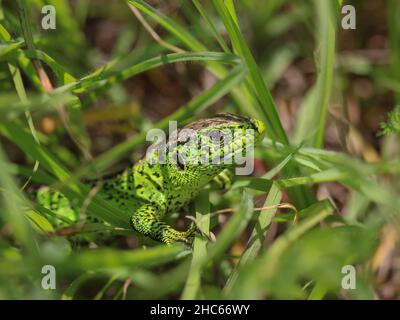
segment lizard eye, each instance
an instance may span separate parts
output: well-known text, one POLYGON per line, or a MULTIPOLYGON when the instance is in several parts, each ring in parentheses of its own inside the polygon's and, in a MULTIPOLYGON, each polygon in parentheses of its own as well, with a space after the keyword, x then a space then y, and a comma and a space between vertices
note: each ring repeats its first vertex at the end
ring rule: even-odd
POLYGON ((217 130, 214 130, 209 133, 209 137, 210 137, 213 143, 216 143, 220 145, 224 142, 225 136, 226 135, 222 132, 217 130))
POLYGON ((212 130, 214 131, 209 132, 209 136, 212 140, 216 141, 222 139, 223 136, 220 131, 216 130, 212 130))

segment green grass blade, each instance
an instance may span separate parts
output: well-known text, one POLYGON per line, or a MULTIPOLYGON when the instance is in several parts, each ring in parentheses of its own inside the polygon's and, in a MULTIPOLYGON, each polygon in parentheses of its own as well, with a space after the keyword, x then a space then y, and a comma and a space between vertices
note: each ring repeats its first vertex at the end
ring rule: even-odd
POLYGON ((190 254, 190 251, 186 250, 184 245, 179 244, 168 246, 160 245, 152 248, 132 250, 101 249, 95 250, 85 250, 67 257, 62 261, 54 262, 57 269, 60 273, 69 274, 74 274, 86 271, 102 271, 111 275, 116 274, 128 276, 136 268, 141 267, 145 268, 152 267, 170 262, 179 260, 190 254))
POLYGON ((213 35, 218 42, 224 52, 228 53, 231 52, 220 33, 219 33, 211 19, 207 13, 204 8, 198 0, 192 0, 193 3, 196 8, 209 27, 212 32, 213 35))
POLYGON ((227 224, 219 235, 217 241, 211 245, 208 251, 207 261, 215 261, 220 255, 224 253, 227 248, 232 244, 237 237, 242 232, 249 222, 253 214, 253 200, 248 190, 244 187, 243 194, 241 200, 239 209, 233 216, 227 224))
POLYGON ((1 145, 0 146, 0 194, 1 202, 0 209, 2 212, 1 220, 5 223, 9 223, 13 230, 13 234, 18 241, 25 247, 32 258, 37 259, 39 252, 38 252, 36 235, 29 224, 27 218, 24 214, 27 203, 12 176, 5 170, 3 170, 3 164, 7 164, 6 158, 1 145))
MULTIPOLYGON (((135 6, 147 15, 155 20, 180 41, 193 51, 206 51, 207 49, 203 44, 186 32, 185 27, 179 24, 175 21, 167 17, 159 11, 141 1, 135 1, 130 1, 130 3, 135 6)), ((243 86, 239 86, 238 89, 232 92, 232 96, 237 104, 239 109, 244 113, 255 117, 258 116, 258 111, 254 106, 256 102, 252 94, 243 86)), ((208 69, 219 79, 225 78, 227 76, 228 72, 224 66, 213 61, 208 61, 206 64, 208 69)))
POLYGON ((240 58, 232 54, 212 52, 207 52, 176 53, 168 54, 152 58, 146 60, 122 70, 115 70, 118 66, 103 67, 78 81, 69 84, 58 88, 55 90, 61 92, 72 91, 76 93, 81 93, 108 85, 115 84, 149 70, 157 68, 164 65, 180 62, 195 61, 203 62, 212 61, 235 65, 236 64, 240 63, 240 58))
MULTIPOLYGON (((237 21, 235 17, 233 3, 229 2, 229 8, 220 1, 214 0, 213 3, 217 10, 223 22, 231 40, 233 46, 238 54, 243 57, 249 69, 249 92, 253 92, 258 99, 259 103, 259 110, 258 115, 267 125, 267 132, 272 139, 288 145, 288 138, 284 130, 271 95, 265 84, 257 64, 239 28, 237 21)), ((315 200, 310 191, 306 188, 301 187, 290 190, 291 196, 297 207, 304 208, 314 202, 315 200)), ((289 166, 283 171, 289 176, 294 176, 298 175, 298 170, 289 166)))
POLYGON ((266 290, 265 285, 266 281, 272 278, 277 271, 279 264, 280 258, 284 252, 288 249, 290 245, 296 241, 309 230, 333 213, 333 206, 327 201, 323 201, 315 204, 299 213, 299 217, 308 216, 297 225, 291 228, 278 238, 270 248, 261 255, 242 271, 231 290, 231 294, 228 295, 229 298, 240 299, 258 299, 262 293, 266 290))
MULTIPOLYGON (((193 251, 191 264, 190 268, 183 292, 180 299, 196 299, 200 292, 201 286, 202 263, 207 257, 207 239, 200 235, 196 235, 193 245, 193 251)), ((195 202, 196 210, 196 220, 201 231, 209 235, 210 219, 210 207, 209 196, 208 191, 203 191, 198 197, 195 202)))
POLYGON ((297 143, 303 142, 311 146, 322 147, 324 139, 325 129, 331 93, 333 85, 336 36, 334 17, 334 13, 332 9, 332 3, 328 0, 316 0, 314 3, 318 20, 317 30, 319 30, 317 38, 320 50, 319 58, 320 64, 317 68, 320 70, 315 85, 311 90, 305 99, 297 123, 293 140, 297 143))
POLYGON ((140 10, 153 19, 167 30, 174 35, 179 39, 181 39, 184 44, 189 48, 194 51, 207 51, 206 47, 201 44, 198 40, 191 35, 191 33, 168 17, 164 15, 143 1, 139 0, 128 0, 127 2, 131 4, 140 10))
MULTIPOLYGON (((261 250, 269 227, 277 211, 277 208, 268 209, 262 210, 259 214, 257 221, 254 227, 248 242, 245 250, 241 256, 239 263, 233 271, 231 275, 228 279, 226 284, 224 288, 224 293, 229 294, 239 274, 241 269, 256 258, 261 250)), ((268 195, 263 207, 270 207, 276 205, 280 203, 282 197, 282 193, 276 184, 274 183, 269 190, 268 195)))
MULTIPOLYGON (((154 128, 158 128, 164 130, 168 128, 169 121, 177 121, 179 122, 193 116, 194 113, 198 113, 206 108, 232 90, 236 85, 242 81, 247 71, 241 64, 233 69, 229 75, 224 79, 218 82, 213 86, 200 94, 178 110, 155 125, 154 128)), ((73 175, 73 178, 79 178, 91 171, 94 167, 99 171, 103 170, 121 158, 134 148, 145 141, 145 134, 141 134, 131 139, 119 144, 100 156, 89 166, 84 166, 73 175)))
POLYGON ((258 67, 251 52, 238 27, 225 5, 219 1, 212 1, 217 10, 221 18, 230 37, 232 44, 239 55, 243 57, 249 69, 250 82, 253 90, 256 94, 262 106, 260 111, 261 119, 267 123, 267 130, 272 138, 283 143, 288 143, 288 139, 282 125, 277 112, 275 104, 270 93, 265 84, 258 67))

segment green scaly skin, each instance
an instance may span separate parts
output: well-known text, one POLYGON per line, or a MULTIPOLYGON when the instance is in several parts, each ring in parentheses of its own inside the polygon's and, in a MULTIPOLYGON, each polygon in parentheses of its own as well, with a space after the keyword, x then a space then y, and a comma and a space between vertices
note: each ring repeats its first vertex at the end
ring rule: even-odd
MULTIPOLYGON (((99 193, 112 204, 129 213, 131 227, 141 234, 163 243, 170 244, 177 242, 191 243, 196 228, 193 224, 187 231, 177 231, 163 221, 166 215, 177 212, 195 198, 206 185, 213 181, 223 187, 229 184, 231 170, 235 164, 199 163, 193 160, 197 156, 206 154, 204 150, 195 149, 183 132, 179 130, 182 134, 175 138, 170 138, 166 151, 166 160, 164 164, 157 160, 159 155, 157 151, 115 177, 104 181, 99 193), (177 153, 187 156, 183 162, 181 155, 177 157, 177 161, 172 160, 177 153)), ((261 140, 265 131, 265 126, 261 121, 231 114, 223 113, 209 119, 205 119, 193 122, 182 129, 193 130, 195 137, 209 147, 208 153, 211 159, 215 156, 224 156, 233 159, 235 154, 244 152, 247 141, 242 136, 235 138, 223 147, 218 137, 225 133, 243 132, 247 129, 254 129, 254 143, 261 140)), ((45 207, 71 220, 75 220, 80 208, 73 208, 66 197, 57 192, 44 188, 37 193, 38 202, 45 207)))

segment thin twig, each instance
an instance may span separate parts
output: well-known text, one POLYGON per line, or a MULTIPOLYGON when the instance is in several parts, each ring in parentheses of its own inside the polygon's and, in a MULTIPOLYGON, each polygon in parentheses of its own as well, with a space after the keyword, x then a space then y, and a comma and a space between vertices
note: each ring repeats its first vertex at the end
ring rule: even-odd
POLYGON ((165 41, 164 41, 150 25, 144 18, 140 12, 136 7, 129 3, 128 4, 128 5, 130 9, 143 26, 153 38, 156 41, 162 46, 169 50, 178 53, 182 53, 186 51, 169 43, 165 41))
MULTIPOLYGON (((282 203, 277 205, 262 207, 258 208, 254 208, 255 213, 256 212, 260 212, 264 210, 275 209, 290 209, 294 211, 295 213, 293 224, 297 224, 298 220, 298 212, 296 208, 296 207, 289 203, 282 203)), ((227 209, 223 209, 212 212, 210 215, 213 216, 221 214, 232 213, 237 211, 237 209, 231 208, 225 208, 227 209)))
MULTIPOLYGON (((282 204, 277 204, 277 205, 254 208, 255 213, 256 212, 260 212, 264 210, 275 209, 289 209, 293 210, 295 214, 294 217, 293 221, 293 225, 296 225, 298 222, 298 211, 296 207, 289 203, 280 203, 282 204)), ((227 208, 219 210, 210 213, 209 215, 210 217, 222 214, 233 213, 237 211, 237 209, 233 208, 227 208)), ((194 222, 198 228, 198 222, 194 217, 190 216, 186 216, 184 217, 194 222)), ((207 237, 208 237, 203 231, 199 229, 200 232, 207 237)))
POLYGON ((83 204, 80 211, 78 224, 78 228, 81 227, 81 229, 84 225, 86 221, 87 215, 86 213, 87 209, 95 195, 99 192, 102 186, 102 185, 101 181, 100 183, 97 183, 90 191, 87 196, 84 200, 83 204))
POLYGON ((123 287, 123 291, 122 300, 126 300, 127 291, 132 281, 131 277, 130 279, 129 277, 124 283, 123 287))

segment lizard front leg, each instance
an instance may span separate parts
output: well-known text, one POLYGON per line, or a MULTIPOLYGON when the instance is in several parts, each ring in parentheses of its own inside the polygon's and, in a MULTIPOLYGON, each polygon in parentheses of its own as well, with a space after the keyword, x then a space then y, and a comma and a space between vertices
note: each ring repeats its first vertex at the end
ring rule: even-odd
POLYGON ((157 208, 149 204, 145 204, 140 207, 130 218, 130 224, 134 230, 157 241, 159 241, 167 244, 171 244, 175 242, 184 242, 191 245, 193 235, 196 231, 196 227, 192 226, 186 231, 180 231, 176 230, 164 222, 159 220, 157 213, 157 208))

